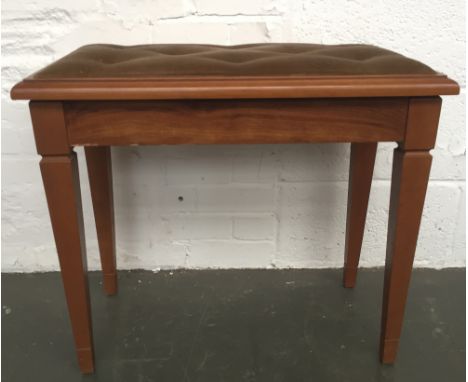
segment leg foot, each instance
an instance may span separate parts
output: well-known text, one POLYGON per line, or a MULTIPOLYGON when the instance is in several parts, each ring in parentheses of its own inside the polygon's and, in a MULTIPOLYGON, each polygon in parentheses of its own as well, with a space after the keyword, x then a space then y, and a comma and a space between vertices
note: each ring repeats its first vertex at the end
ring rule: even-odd
POLYGON ((394 155, 389 220, 384 285, 380 355, 382 363, 391 363, 395 362, 404 315, 405 307, 412 269, 418 234, 429 176, 432 158, 428 151, 405 151, 396 148, 394 155))
POLYGON ((78 171, 76 155, 73 151, 70 155, 43 157, 40 164, 43 181, 60 264, 62 277, 75 343, 80 368, 83 373, 90 373, 94 370, 91 315, 87 277, 86 255, 78 171))

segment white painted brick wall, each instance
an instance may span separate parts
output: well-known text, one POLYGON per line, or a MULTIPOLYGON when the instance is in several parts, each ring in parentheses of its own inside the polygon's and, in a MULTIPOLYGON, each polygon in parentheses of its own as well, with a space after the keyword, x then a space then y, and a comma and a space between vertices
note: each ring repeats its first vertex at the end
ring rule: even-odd
MULTIPOLYGON (((138 44, 147 43, 209 43, 228 44, 261 42, 369 43, 396 50, 425 62, 455 79, 462 85, 462 96, 445 98, 434 161, 415 265, 438 268, 465 265, 465 56, 464 4, 462 0, 411 2, 401 0, 372 2, 361 0, 343 2, 315 0, 156 0, 119 1, 115 0, 4 0, 2 4, 2 224, 2 269, 14 272, 52 270, 58 267, 26 102, 13 102, 8 98, 11 86, 25 76, 83 44, 92 43, 138 44)), ((247 145, 243 146, 216 146, 117 148, 113 150, 118 260, 119 268, 230 267, 340 267, 343 261, 349 145, 247 145)), ((378 153, 361 264, 365 266, 378 266, 384 263, 390 174, 393 144, 381 144, 378 153)), ((83 150, 78 148, 90 269, 100 267, 83 150)))

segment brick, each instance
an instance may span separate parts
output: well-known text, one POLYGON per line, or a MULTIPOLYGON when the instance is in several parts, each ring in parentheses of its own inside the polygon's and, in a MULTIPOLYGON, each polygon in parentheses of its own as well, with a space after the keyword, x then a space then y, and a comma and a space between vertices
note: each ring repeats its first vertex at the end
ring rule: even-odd
POLYGON ((279 12, 274 3, 270 0, 260 0, 254 1, 248 0, 226 1, 204 0, 196 0, 196 7, 198 14, 207 15, 216 15, 220 16, 227 15, 265 15, 278 14, 279 12))
POLYGON ((282 255, 276 258, 275 265, 279 267, 310 267, 317 268, 342 266, 346 209, 345 203, 347 188, 346 183, 326 183, 285 185, 281 186, 280 198, 278 236, 278 253, 282 255))
MULTIPOLYGON (((169 2, 144 0, 129 2, 109 0, 29 0, 19 1, 7 0, 2 3, 2 269, 7 272, 22 272, 58 270, 58 263, 33 138, 27 101, 12 102, 9 95, 11 87, 22 78, 83 44, 100 42, 117 44, 184 43, 235 44, 267 41, 278 42, 287 41, 329 43, 370 43, 392 49, 424 62, 455 79, 462 85, 462 95, 444 99, 430 183, 414 266, 439 268, 465 265, 465 103, 465 24, 459 1, 429 2, 424 6, 399 0, 368 7, 363 0, 350 1, 346 8, 332 2, 288 2, 284 0, 241 0, 233 2, 208 0, 177 0, 169 2)), ((116 224, 119 268, 238 267, 342 267, 343 261, 349 153, 348 144, 320 145, 228 145, 113 148, 116 224)), ((393 143, 379 144, 361 262, 362 266, 380 266, 384 264, 393 143)), ((101 269, 83 151, 77 148, 81 181, 89 269, 101 269)))
POLYGON ((68 33, 52 42, 51 47, 56 51, 58 56, 62 56, 83 45, 92 44, 97 42, 102 43, 122 45, 135 45, 149 43, 151 42, 151 27, 148 25, 137 25, 128 29, 118 21, 110 20, 105 20, 91 21, 84 23, 80 23, 68 33), (99 35, 99 39, 95 38, 99 35))
POLYGON ((155 43, 185 43, 218 44, 225 45, 229 43, 229 26, 221 22, 216 22, 181 22, 177 23, 171 22, 159 23, 155 25, 152 31, 152 41, 155 43))
POLYGON ((192 156, 182 159, 175 159, 169 158, 167 161, 167 168, 165 176, 167 184, 171 185, 186 184, 226 184, 230 182, 231 178, 231 170, 232 164, 230 158, 222 157, 209 157, 195 158, 192 156))
POLYGON ((441 268, 446 267, 451 263, 450 259, 452 255, 457 222, 458 212, 462 190, 458 184, 433 182, 428 189, 421 225, 418 245, 415 258, 415 265, 421 267, 428 267, 441 268))
POLYGON ((170 2, 162 1, 140 0, 134 0, 129 2, 125 1, 102 0, 102 8, 105 13, 110 15, 115 19, 134 24, 141 24, 150 20, 154 20, 168 18, 180 18, 194 13, 195 9, 191 0, 171 0, 170 2))
POLYGON ((36 189, 42 185, 42 180, 39 165, 40 157, 22 159, 21 157, 10 156, 4 158, 2 162, 2 183, 7 184, 11 187, 21 187, 34 185, 36 189))
POLYGON ((280 164, 277 148, 267 145, 253 145, 251 151, 245 152, 241 152, 233 157, 232 176, 232 181, 242 183, 275 183, 278 176, 280 164))
POLYGON ((446 258, 445 264, 452 266, 457 266, 466 267, 466 190, 465 185, 460 186, 461 191, 460 200, 458 208, 458 214, 455 233, 454 232, 454 237, 453 252, 450 256, 446 258))
POLYGON ((254 41, 258 43, 264 42, 268 42, 269 40, 268 30, 266 24, 258 22, 259 23, 236 23, 231 25, 230 30, 230 44, 248 44, 254 41))
POLYGON ((238 217, 234 218, 234 222, 233 235, 235 239, 250 240, 272 240, 275 236, 276 219, 274 215, 270 215, 268 216, 250 216, 238 217))
POLYGON ((228 216, 192 215, 185 214, 167 217, 170 233, 170 237, 177 240, 204 239, 228 239, 232 238, 232 218, 228 216))
POLYGON ((466 93, 464 92, 456 97, 447 97, 443 99, 443 103, 440 120, 436 146, 432 153, 434 158, 431 173, 431 179, 446 180, 461 180, 466 178, 466 156, 465 121, 466 99, 466 93))
POLYGON ((280 180, 286 182, 324 181, 337 180, 348 180, 349 158, 349 144, 302 144, 300 145, 286 145, 281 149, 279 154, 281 159, 280 180))
POLYGON ((77 11, 90 10, 95 12, 99 1, 93 0, 84 0, 79 2, 71 0, 64 0, 60 1, 54 0, 24 0, 19 2, 17 1, 10 0, 2 2, 2 11, 19 11, 23 12, 27 14, 32 10, 46 12, 55 9, 59 6, 62 8, 72 11, 77 11))
POLYGON ((125 242, 117 245, 118 261, 118 265, 119 269, 143 269, 154 270, 159 268, 164 269, 174 269, 184 267, 186 262, 186 250, 184 245, 168 244, 156 244, 152 246, 143 246, 138 243, 132 242, 125 242))
POLYGON ((275 210, 275 192, 274 188, 268 185, 266 186, 231 186, 209 187, 200 188, 197 190, 198 194, 198 210, 201 212, 269 212, 275 210))
POLYGON ((250 243, 235 241, 201 241, 199 242, 193 242, 190 246, 187 266, 191 268, 262 268, 269 267, 275 250, 273 243, 261 242, 250 242, 250 243))

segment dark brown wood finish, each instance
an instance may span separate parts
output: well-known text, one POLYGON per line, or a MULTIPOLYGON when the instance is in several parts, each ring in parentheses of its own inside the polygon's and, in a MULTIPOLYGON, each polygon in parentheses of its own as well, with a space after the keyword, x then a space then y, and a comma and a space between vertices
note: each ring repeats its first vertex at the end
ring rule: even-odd
POLYGON ((368 203, 371 186, 377 147, 377 143, 352 143, 351 148, 349 178, 348 198, 345 247, 345 256, 343 282, 345 287, 350 288, 354 288, 356 281, 357 271, 364 233, 368 203))
POLYGON ((65 117, 62 102, 54 102, 34 101, 29 104, 30 111, 33 127, 37 152, 42 155, 61 155, 70 151, 67 132, 65 125, 65 117))
POLYGON ((74 145, 119 145, 142 144, 229 144, 252 143, 345 142, 361 142, 394 141, 402 140, 404 136, 408 102, 406 98, 385 98, 379 99, 280 100, 164 101, 142 102, 80 102, 66 103, 66 116, 70 143, 74 145))
POLYGON ((330 45, 310 44, 274 44, 270 43, 229 46, 189 44, 159 44, 132 46, 122 46, 106 44, 94 44, 81 47, 30 76, 13 88, 12 97, 16 99, 57 100, 119 100, 224 99, 387 97, 431 96, 445 94, 458 94, 458 85, 446 76, 415 60, 379 47, 362 44, 330 45))
POLYGON ((111 154, 110 147, 106 146, 104 147, 85 147, 85 152, 91 193, 98 238, 100 255, 103 272, 104 289, 107 295, 115 295, 117 291, 116 256, 115 238, 114 217, 111 154))
POLYGON ((94 369, 93 347, 91 313, 88 287, 86 253, 78 169, 76 154, 71 149, 66 140, 66 130, 62 104, 58 102, 31 102, 30 107, 38 152, 42 155, 40 166, 52 225, 61 271, 80 369, 84 373, 92 373, 94 369))
POLYGON ((410 101, 409 117, 405 137, 415 137, 417 131, 421 134, 419 138, 420 146, 417 145, 415 138, 401 143, 394 153, 387 247, 384 284, 380 354, 382 363, 393 363, 396 358, 404 315, 405 308, 420 224, 432 160, 429 150, 435 141, 441 104, 439 97, 435 97, 431 99, 418 99, 410 101))
POLYGON ((404 150, 431 150, 435 145, 441 108, 442 101, 440 97, 418 97, 418 98, 409 98, 409 105, 406 131, 404 139, 401 141, 401 145, 404 150))
MULTIPOLYGON (((365 224, 365 220, 377 144, 383 141, 399 142, 394 155, 382 315, 381 361, 388 364, 395 361, 404 315, 404 311, 431 162, 430 151, 435 145, 442 94, 458 94, 459 88, 455 82, 424 65, 395 54, 379 51, 379 60, 367 60, 368 52, 376 52, 376 47, 354 46, 334 47, 334 55, 326 47, 326 60, 336 66, 337 72, 349 75, 329 75, 324 65, 318 63, 316 75, 301 76, 289 71, 298 66, 307 72, 313 62, 323 63, 323 52, 313 55, 314 46, 310 47, 310 57, 303 46, 250 46, 233 48, 197 46, 173 47, 132 47, 100 46, 87 47, 48 69, 17 84, 11 91, 12 99, 31 99, 30 108, 38 154, 42 155, 41 168, 80 367, 85 374, 94 371, 93 349, 82 212, 76 154, 71 149, 76 145, 85 146, 106 293, 114 294, 117 288, 110 146, 117 145, 348 142, 352 142, 348 202, 344 281, 346 288, 354 286, 365 224), (182 63, 166 53, 168 49, 195 50, 200 52, 196 61, 203 70, 212 70, 206 63, 206 50, 216 50, 211 62, 231 75, 206 75, 143 77, 139 70, 126 72, 135 53, 146 60, 151 56, 150 64, 140 68, 150 73, 165 62, 182 63), (257 68, 254 76, 237 76, 236 72, 258 64, 250 55, 270 57, 278 65, 275 70, 287 75, 262 76, 262 68, 257 68), (231 58, 235 48, 249 53, 233 66, 231 58), (281 68, 285 51, 295 63, 281 68), (120 76, 102 78, 111 69, 120 76), (348 69, 360 71, 350 75, 348 69), (222 64, 216 64, 221 53, 222 64), (352 61, 336 58, 347 57, 352 61)), ((180 65, 180 70, 193 69, 190 65, 180 65)), ((159 68, 160 72, 171 71, 173 67, 159 68)))
POLYGON ((435 75, 393 76, 340 76, 292 77, 234 78, 228 77, 189 79, 141 79, 137 80, 120 78, 101 80, 24 80, 12 89, 12 99, 55 100, 156 100, 179 99, 262 99, 285 98, 333 98, 356 97, 399 97, 445 95, 459 94, 459 87, 455 82, 443 75, 435 75))

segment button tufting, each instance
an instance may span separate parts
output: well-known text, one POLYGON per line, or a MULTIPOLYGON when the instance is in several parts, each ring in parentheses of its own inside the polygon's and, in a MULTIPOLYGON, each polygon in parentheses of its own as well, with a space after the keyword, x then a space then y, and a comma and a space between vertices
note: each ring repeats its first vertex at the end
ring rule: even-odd
POLYGON ((127 77, 135 78, 142 77, 217 76, 287 76, 322 75, 377 75, 400 74, 433 74, 434 70, 421 63, 385 49, 368 45, 332 45, 302 44, 256 44, 232 46, 177 44, 126 46, 97 44, 82 47, 35 74, 32 79, 54 79, 127 77))
POLYGON ((126 46, 99 44, 83 46, 18 83, 11 91, 12 99, 49 100, 160 100, 166 99, 289 98, 358 97, 385 97, 428 96, 459 93, 459 87, 455 82, 422 63, 399 54, 382 48, 364 44, 328 45, 293 43, 269 43, 231 46, 188 44, 169 44, 126 46))

